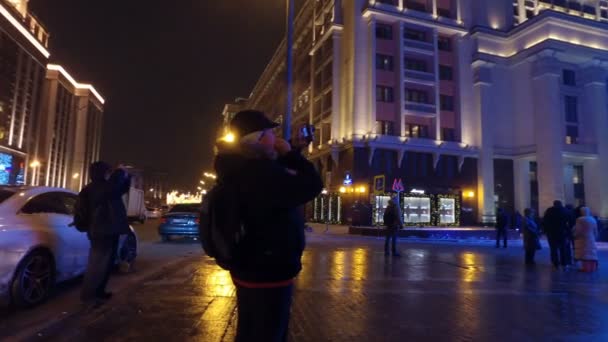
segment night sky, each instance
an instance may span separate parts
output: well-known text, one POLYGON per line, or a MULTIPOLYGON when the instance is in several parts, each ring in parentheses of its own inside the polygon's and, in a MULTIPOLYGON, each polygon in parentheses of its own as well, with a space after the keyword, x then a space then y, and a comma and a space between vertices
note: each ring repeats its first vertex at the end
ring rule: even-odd
POLYGON ((61 64, 79 81, 93 83, 106 99, 102 149, 102 158, 113 163, 128 163, 147 170, 169 172, 171 184, 186 189, 198 183, 199 175, 210 167, 213 158, 212 145, 220 123, 222 106, 236 97, 247 97, 258 79, 284 34, 285 0, 178 0, 174 1, 146 0, 30 0, 30 9, 46 26, 51 34, 51 62, 61 64))

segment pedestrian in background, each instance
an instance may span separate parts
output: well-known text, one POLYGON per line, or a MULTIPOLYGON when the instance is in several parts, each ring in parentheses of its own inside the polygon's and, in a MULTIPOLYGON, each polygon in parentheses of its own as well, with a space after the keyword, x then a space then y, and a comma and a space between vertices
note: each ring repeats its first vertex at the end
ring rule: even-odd
POLYGON ((397 257, 401 256, 396 247, 396 243, 398 232, 398 230, 402 227, 401 212, 397 204, 396 203, 395 199, 390 199, 384 213, 383 220, 386 227, 385 248, 385 256, 390 256, 389 247, 389 242, 391 242, 391 249, 393 257, 397 257))
POLYGON ((560 200, 555 200, 553 206, 545 211, 542 224, 550 246, 551 260, 554 267, 557 271, 561 267, 566 270, 570 263, 568 249, 569 247, 567 238, 571 233, 569 232, 570 222, 569 224, 570 217, 560 200))
POLYGON ((526 265, 535 265, 535 257, 536 251, 541 249, 540 239, 539 238, 540 230, 535 219, 534 211, 527 207, 524 211, 524 216, 522 219, 522 230, 525 254, 525 261, 526 265))
POLYGON ((500 240, 503 239, 503 248, 507 248, 508 231, 507 230, 509 226, 509 217, 503 208, 498 208, 496 216, 496 222, 495 226, 496 230, 496 248, 500 248, 500 240))
POLYGON ((580 216, 576 221, 575 227, 573 233, 575 250, 575 259, 580 265, 579 271, 588 272, 593 272, 597 270, 598 266, 598 258, 596 242, 598 235, 598 228, 596 219, 590 215, 590 211, 588 207, 582 207, 580 210, 580 216))
POLYGON ((300 153, 311 141, 298 135, 291 145, 286 141, 276 137, 273 130, 279 125, 269 119, 261 111, 247 110, 236 114, 230 125, 237 138, 237 143, 221 146, 215 161, 218 183, 232 184, 236 190, 234 201, 239 201, 242 230, 230 272, 236 288, 238 319, 236 341, 266 341, 271 342, 286 341, 293 293, 294 279, 302 268, 301 258, 305 245, 305 221, 299 208, 319 195, 323 188, 322 181, 313 164, 300 153))
POLYGON ((81 300, 86 303, 93 303, 97 304, 112 297, 112 293, 105 291, 112 268, 116 259, 119 237, 130 232, 126 209, 122 197, 130 189, 130 177, 121 167, 113 172, 110 165, 102 161, 93 163, 90 167, 91 182, 79 193, 75 213, 74 224, 80 231, 86 231, 91 244, 86 272, 84 278, 81 294, 81 300))

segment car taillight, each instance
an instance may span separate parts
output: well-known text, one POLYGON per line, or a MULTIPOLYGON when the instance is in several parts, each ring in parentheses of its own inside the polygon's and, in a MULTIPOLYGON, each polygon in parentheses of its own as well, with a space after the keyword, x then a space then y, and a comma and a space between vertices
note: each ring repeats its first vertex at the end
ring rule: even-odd
POLYGON ((167 223, 168 219, 167 221, 167 218, 163 217, 161 219, 161 224, 163 224, 167 223))
POLYGON ((196 218, 195 221, 195 222, 197 225, 200 224, 200 218, 196 218))

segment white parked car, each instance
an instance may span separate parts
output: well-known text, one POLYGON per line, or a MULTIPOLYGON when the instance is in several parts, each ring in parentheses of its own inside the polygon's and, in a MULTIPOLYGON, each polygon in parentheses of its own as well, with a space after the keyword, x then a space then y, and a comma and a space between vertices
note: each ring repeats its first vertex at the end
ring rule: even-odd
POLYGON ((147 208, 146 209, 146 218, 149 219, 158 219, 162 217, 163 213, 160 208, 153 208, 149 207, 147 208))
MULTIPOLYGON (((83 274, 86 268, 90 246, 87 236, 71 226, 77 194, 68 190, 42 187, 22 187, 0 186, 0 303, 6 304, 11 302, 20 307, 34 306, 47 298, 55 284, 83 274)), ((137 255, 138 240, 132 228, 130 234, 121 236, 117 256, 117 263, 124 262, 132 263, 137 255)))

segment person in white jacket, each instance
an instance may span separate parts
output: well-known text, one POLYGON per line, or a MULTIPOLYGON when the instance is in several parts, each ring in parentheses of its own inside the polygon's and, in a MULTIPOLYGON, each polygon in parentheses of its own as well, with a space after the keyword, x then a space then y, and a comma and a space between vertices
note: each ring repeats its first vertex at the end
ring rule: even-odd
POLYGON ((598 258, 596 242, 598 234, 598 228, 596 219, 591 215, 588 207, 582 207, 580 210, 580 217, 576 220, 576 224, 573 230, 575 254, 575 259, 580 265, 580 271, 587 272, 593 272, 597 270, 598 266, 598 258))

